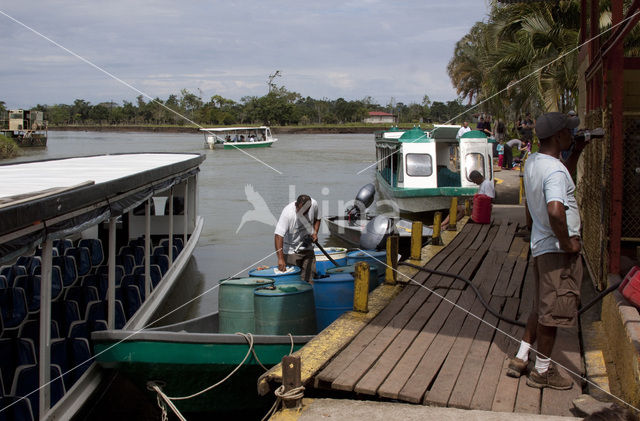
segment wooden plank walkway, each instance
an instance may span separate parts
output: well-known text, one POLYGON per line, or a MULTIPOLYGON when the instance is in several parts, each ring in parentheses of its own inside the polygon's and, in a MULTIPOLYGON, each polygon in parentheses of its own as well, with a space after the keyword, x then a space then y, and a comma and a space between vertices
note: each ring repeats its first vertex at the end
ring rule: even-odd
MULTIPOLYGON (((508 360, 516 351, 524 328, 502 321, 487 311, 471 288, 461 281, 420 271, 394 300, 364 327, 314 378, 314 387, 421 404, 493 411, 571 415, 572 400, 582 392, 578 379, 569 391, 541 390, 526 386, 526 378, 515 379, 505 376, 508 360)), ((508 317, 525 321, 532 305, 533 273, 528 245, 521 237, 515 236, 518 224, 504 221, 490 225, 467 224, 454 239, 428 262, 425 267, 458 274, 470 280, 493 309, 508 317)), ((576 373, 583 374, 577 329, 566 329, 559 332, 553 358, 576 373)))

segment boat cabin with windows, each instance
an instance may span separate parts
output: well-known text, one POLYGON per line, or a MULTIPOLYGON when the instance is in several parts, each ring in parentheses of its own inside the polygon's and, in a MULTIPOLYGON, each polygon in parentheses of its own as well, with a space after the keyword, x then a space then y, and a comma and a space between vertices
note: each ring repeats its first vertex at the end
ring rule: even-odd
POLYGON ((415 213, 449 208, 451 197, 473 196, 479 187, 469 179, 471 171, 478 170, 486 179, 493 180, 492 146, 485 134, 479 131, 469 131, 460 138, 456 138, 460 125, 436 125, 430 132, 417 127, 404 131, 395 127, 388 131, 376 132, 376 178, 381 195, 386 199, 395 202, 400 211, 415 213))

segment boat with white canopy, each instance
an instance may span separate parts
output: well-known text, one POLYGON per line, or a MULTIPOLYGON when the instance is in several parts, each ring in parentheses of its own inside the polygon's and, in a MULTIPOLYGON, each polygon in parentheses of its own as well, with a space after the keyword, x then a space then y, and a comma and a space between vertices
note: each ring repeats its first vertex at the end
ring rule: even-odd
POLYGON ((204 146, 210 149, 216 149, 220 148, 227 149, 269 147, 279 139, 273 137, 270 127, 264 126, 259 126, 257 127, 237 127, 215 128, 204 128, 200 129, 204 134, 205 139, 204 146))
POLYGON ((457 135, 460 125, 436 125, 429 132, 418 127, 405 131, 394 127, 388 131, 376 132, 375 136, 377 165, 376 174, 377 185, 382 197, 393 202, 400 211, 411 213, 448 209, 452 197, 469 197, 477 193, 479 187, 470 180, 469 175, 474 170, 480 171, 484 178, 493 182, 492 145, 484 133, 477 131, 470 131, 457 139, 457 135))
POLYGON ((3 358, 0 364, 2 410, 9 418, 32 419, 71 419, 99 386, 104 370, 93 362, 94 355, 90 345, 92 331, 124 328, 135 331, 145 328, 163 300, 176 284, 193 251, 203 227, 203 218, 198 215, 198 173, 205 156, 200 154, 142 153, 81 157, 0 165, 0 313, 2 317, 0 348, 3 358))

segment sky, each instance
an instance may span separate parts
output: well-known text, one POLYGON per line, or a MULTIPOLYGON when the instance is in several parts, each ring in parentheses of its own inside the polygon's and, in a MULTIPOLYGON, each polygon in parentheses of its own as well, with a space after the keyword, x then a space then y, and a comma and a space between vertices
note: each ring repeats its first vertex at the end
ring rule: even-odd
POLYGON ((314 2, 303 0, 254 1, 216 0, 83 0, 23 0, 0 3, 0 99, 9 108, 28 108, 37 104, 70 104, 79 97, 95 104, 106 101, 134 101, 141 92, 147 97, 164 99, 186 88, 206 101, 216 94, 239 102, 244 96, 262 96, 268 92, 267 77, 278 69, 281 75, 273 82, 305 97, 356 100, 369 96, 382 105, 391 102, 420 103, 425 94, 433 101, 449 101, 457 97, 446 70, 456 43, 477 21, 485 19, 489 8, 488 0, 386 0, 329 0, 314 2), (44 36, 76 54, 81 59, 48 41, 44 36), (121 80, 115 80, 96 68, 102 69, 121 80))

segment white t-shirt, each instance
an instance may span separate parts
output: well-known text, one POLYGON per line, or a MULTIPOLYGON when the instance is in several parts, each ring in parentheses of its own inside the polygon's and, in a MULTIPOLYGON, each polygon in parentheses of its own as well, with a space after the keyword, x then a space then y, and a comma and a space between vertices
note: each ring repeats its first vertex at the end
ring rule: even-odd
POLYGON ((532 255, 537 256, 548 253, 557 252, 562 252, 558 240, 555 236, 551 227, 547 210, 547 204, 552 201, 562 202, 565 208, 568 233, 569 237, 579 235, 581 223, 575 195, 575 185, 565 165, 558 159, 549 155, 534 152, 527 160, 524 171, 524 183, 526 195, 527 205, 533 221, 531 240, 532 255))
POLYGON ((495 198, 495 191, 494 184, 491 180, 485 179, 480 185, 478 190, 478 194, 483 194, 488 196, 492 198, 492 199, 495 198))
MULTIPOLYGON (((311 202, 311 206, 306 216, 296 214, 295 202, 291 202, 283 209, 275 229, 275 234, 283 237, 283 250, 284 254, 293 254, 298 246, 303 242, 304 237, 308 234, 312 234, 313 230, 313 225, 315 221, 320 219, 317 202, 312 197, 311 202)), ((312 245, 307 249, 312 249, 312 245)), ((299 251, 304 250, 300 247, 299 251)))
POLYGON ((456 137, 457 139, 461 138, 464 134, 472 130, 471 129, 470 127, 461 127, 457 133, 456 137))

